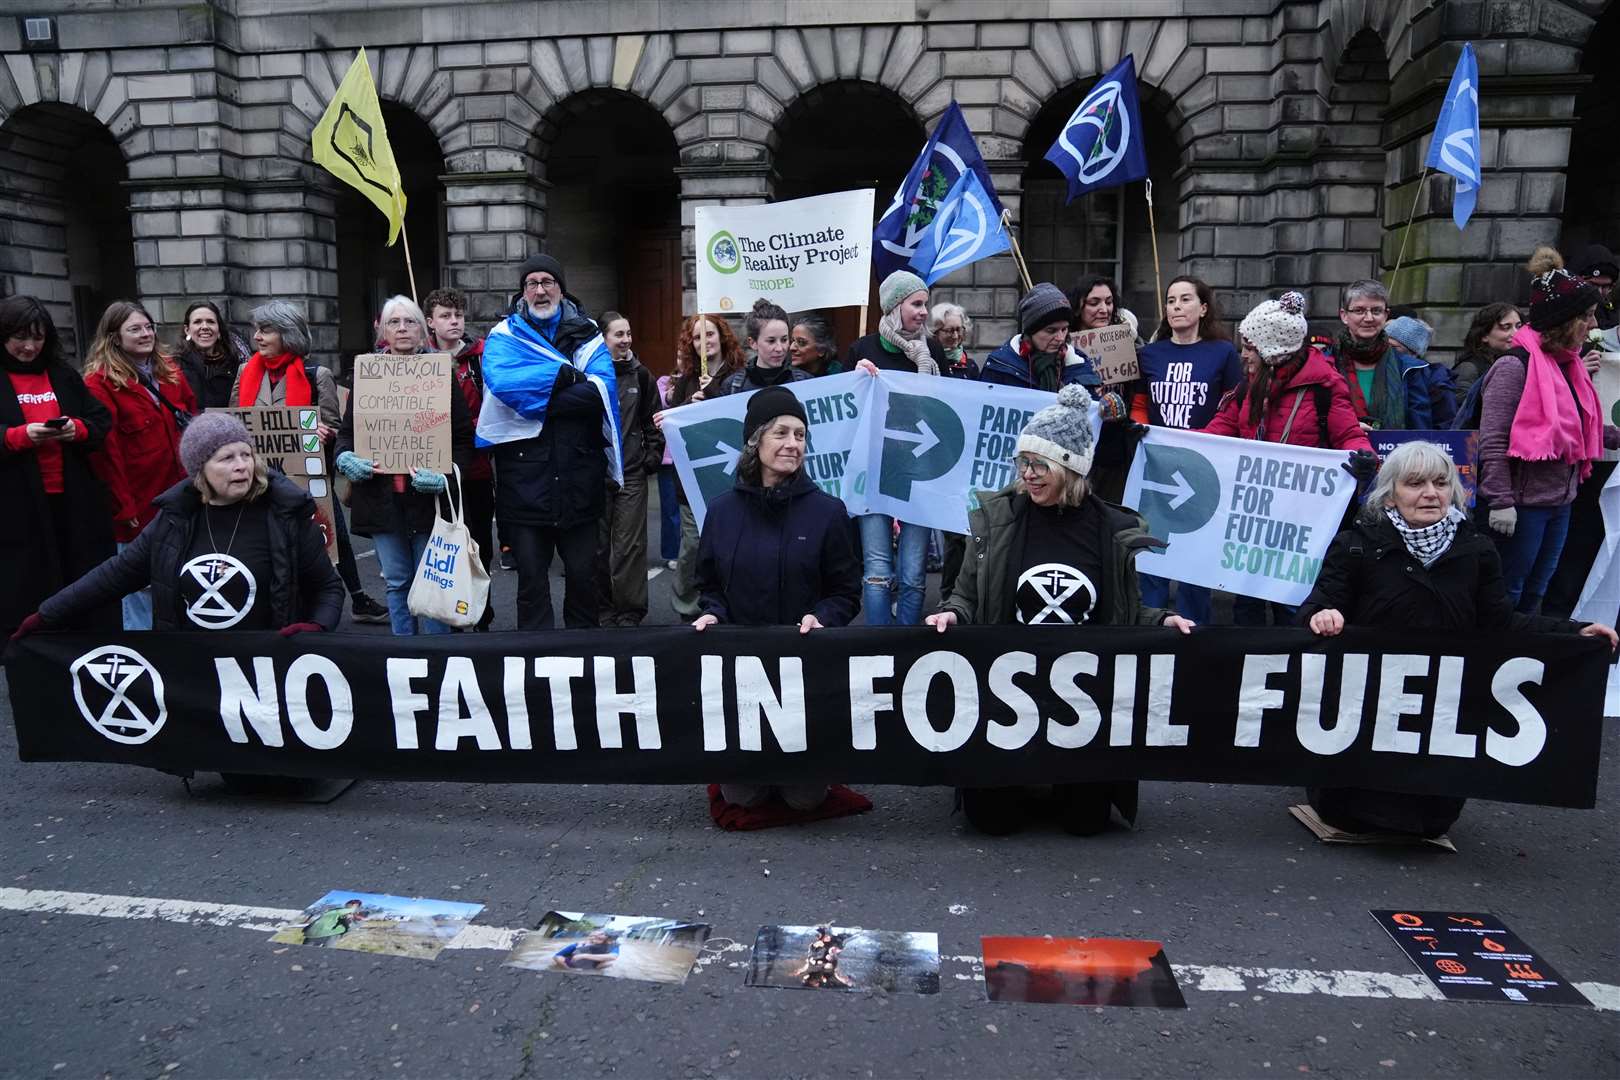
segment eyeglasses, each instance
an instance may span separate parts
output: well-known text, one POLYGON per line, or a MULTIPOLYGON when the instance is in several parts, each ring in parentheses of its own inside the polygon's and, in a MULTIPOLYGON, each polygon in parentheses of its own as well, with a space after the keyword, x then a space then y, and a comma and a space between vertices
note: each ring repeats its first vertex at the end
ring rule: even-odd
POLYGON ((1384 316, 1388 310, 1382 306, 1374 307, 1360 307, 1347 309, 1348 314, 1357 318, 1375 318, 1384 316))
POLYGON ((387 329, 401 329, 407 327, 416 327, 420 325, 416 319, 412 318, 398 317, 387 319, 383 324, 387 329))
POLYGON ((1038 479, 1046 477, 1052 465, 1044 459, 1019 455, 1014 460, 1015 469, 1021 475, 1026 473, 1038 479))
POLYGON ((552 278, 542 278, 538 279, 532 279, 524 281, 524 289, 526 292, 537 291, 549 291, 558 287, 558 282, 552 278))
POLYGON ((937 337, 958 337, 963 335, 963 327, 941 327, 935 331, 937 337))

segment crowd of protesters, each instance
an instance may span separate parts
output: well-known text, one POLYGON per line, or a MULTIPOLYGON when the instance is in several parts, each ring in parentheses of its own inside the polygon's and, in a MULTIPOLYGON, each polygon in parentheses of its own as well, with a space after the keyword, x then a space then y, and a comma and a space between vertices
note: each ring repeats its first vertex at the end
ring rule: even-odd
MULTIPOLYGON (((411 612, 407 595, 443 498, 459 499, 485 566, 516 570, 518 630, 552 629, 551 561, 562 561, 564 627, 636 627, 648 616, 648 563, 668 566, 674 612, 700 630, 716 623, 798 626, 804 634, 864 618, 866 625, 1145 624, 1187 631, 1217 618, 1209 588, 1135 573, 1134 553, 1154 543, 1141 516, 1119 505, 1136 442, 1152 426, 1349 452, 1345 468, 1370 495, 1330 549, 1311 597, 1298 609, 1237 596, 1231 618, 1240 625, 1302 625, 1326 635, 1351 625, 1576 632, 1615 640, 1611 628, 1567 619, 1603 532, 1595 502, 1620 430, 1604 422, 1592 376, 1615 341, 1613 257, 1597 248, 1571 273, 1551 248, 1531 259, 1528 308, 1503 301, 1479 309, 1453 367, 1428 359, 1434 330, 1370 279, 1341 289, 1336 337, 1311 337, 1305 295, 1293 291, 1257 304, 1229 330, 1211 286, 1194 276, 1173 277, 1163 293, 1163 318, 1147 341, 1110 278, 1035 284, 1019 299, 1013 336, 975 356, 972 315, 902 270, 880 282, 877 330, 840 347, 824 312, 790 313, 762 298, 744 318, 741 341, 727 318, 697 314, 682 321, 669 375, 637 356, 631 319, 613 310, 593 318, 568 291, 564 265, 544 253, 522 263, 509 312, 483 339, 468 331, 466 297, 454 288, 387 299, 375 320, 377 354, 447 353, 453 360, 452 473, 385 474, 355 451, 353 402, 342 408, 334 367, 313 360, 309 327, 297 305, 274 299, 251 311, 251 353, 209 299, 187 306, 178 356, 165 352, 151 314, 135 300, 109 305, 76 369, 44 305, 28 296, 0 300, 0 362, 11 382, 0 467, 18 513, 2 618, 8 632, 56 628, 329 630, 339 623, 346 590, 353 620, 387 622, 396 635, 447 633, 452 627, 411 612), (978 495, 967 534, 943 538, 940 604, 927 610, 931 531, 880 513, 852 519, 804 473, 808 420, 790 385, 846 372, 886 371, 972 380, 1055 392, 1019 435, 1012 483, 978 495), (257 458, 242 424, 219 408, 310 406, 340 485, 333 568, 309 496, 257 458), (711 495, 700 532, 660 427, 666 411, 728 394, 750 394, 733 489, 711 495), (1478 429, 1478 499, 1470 517, 1455 464, 1435 443, 1407 443, 1380 465, 1371 438, 1378 431, 1452 428, 1478 429), (1107 385, 1082 343, 1107 326, 1126 326, 1138 344, 1139 376, 1107 385), (1024 584, 1035 566, 1092 583, 1054 606, 1024 584), (385 586, 385 606, 366 595, 349 534, 369 536, 385 586), (656 477, 658 556, 651 556, 646 513, 656 477)), ((1135 815, 1135 785, 1067 785, 1036 801, 1020 790, 966 789, 958 794, 970 821, 988 833, 1008 833, 1043 806, 1077 834, 1101 830, 1113 809, 1135 815)), ((1462 804, 1359 789, 1311 791, 1311 801, 1329 822, 1434 835, 1454 820, 1462 804)), ((828 793, 829 777, 778 790, 726 784, 722 798, 744 808, 778 796, 795 809, 812 809, 828 793)))

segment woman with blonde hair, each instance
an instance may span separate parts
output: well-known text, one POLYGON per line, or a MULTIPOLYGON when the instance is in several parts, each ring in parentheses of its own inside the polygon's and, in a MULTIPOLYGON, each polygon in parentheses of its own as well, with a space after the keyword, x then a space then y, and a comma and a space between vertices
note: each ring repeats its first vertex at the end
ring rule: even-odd
MULTIPOLYGON (((354 415, 355 399, 352 395, 338 431, 336 468, 351 483, 349 531, 371 538, 386 585, 386 598, 393 634, 401 636, 450 633, 452 628, 436 620, 413 615, 408 604, 409 589, 433 529, 439 496, 447 491, 448 479, 444 473, 419 468, 409 475, 376 473, 375 462, 355 453, 354 415)), ((385 301, 378 320, 381 354, 410 355, 425 351, 428 324, 416 302, 401 294, 385 301)), ((450 403, 452 455, 455 465, 466 466, 473 448, 473 424, 464 397, 452 388, 450 403)))
MULTIPOLYGON (((111 496, 114 538, 121 547, 133 541, 157 514, 154 499, 186 476, 179 457, 180 435, 198 408, 196 397, 177 364, 160 350, 152 317, 138 301, 120 300, 110 304, 100 320, 84 365, 85 386, 111 413, 111 424, 100 450, 92 456, 92 466, 111 496)), ((142 592, 124 597, 123 620, 125 630, 151 629, 153 618, 150 593, 142 592)))

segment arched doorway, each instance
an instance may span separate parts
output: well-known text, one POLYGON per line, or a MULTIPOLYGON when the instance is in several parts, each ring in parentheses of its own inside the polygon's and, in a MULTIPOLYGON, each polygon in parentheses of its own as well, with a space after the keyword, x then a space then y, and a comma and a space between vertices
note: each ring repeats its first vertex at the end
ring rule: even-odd
POLYGON ((546 249, 565 268, 567 289, 593 315, 616 309, 630 320, 638 359, 657 374, 673 371, 676 336, 681 318, 681 270, 678 160, 675 139, 664 117, 642 99, 618 91, 591 90, 570 97, 550 110, 536 137, 547 180, 546 249))
MULTIPOLYGON (((1287 250, 1315 249, 1318 253, 1311 261, 1309 279, 1292 281, 1314 287, 1310 308, 1314 321, 1322 321, 1334 335, 1340 331, 1336 318, 1341 287, 1360 278, 1380 278, 1385 261, 1383 255, 1386 165, 1384 116, 1389 103, 1390 79, 1384 42, 1376 31, 1364 28, 1350 40, 1337 66, 1329 94, 1328 117, 1317 152, 1317 160, 1333 170, 1332 181, 1317 185, 1317 200, 1311 206, 1310 235, 1300 244, 1278 246, 1287 250), (1333 214, 1326 200, 1328 192, 1337 187, 1341 205, 1354 205, 1358 212, 1333 214), (1351 185, 1359 189, 1353 196, 1344 190, 1351 185)), ((1409 212, 1420 192, 1415 182, 1399 198, 1397 212, 1409 212)), ((1278 273, 1278 280, 1290 280, 1290 274, 1278 273)))
POLYGON ((408 108, 384 101, 382 110, 390 144, 400 172, 407 203, 403 238, 391 247, 387 246, 388 221, 369 200, 347 185, 340 185, 336 203, 339 345, 341 357, 372 351, 376 341, 372 324, 388 296, 411 293, 403 243, 408 238, 419 301, 441 284, 441 269, 445 263, 445 203, 443 183, 444 161, 438 140, 427 123, 408 108))
MULTIPOLYGON (((1027 129, 1023 146, 1022 207, 1019 224, 1020 242, 1033 281, 1049 281, 1067 291, 1089 274, 1107 274, 1120 284, 1123 304, 1139 317, 1142 337, 1150 337, 1156 325, 1158 300, 1145 185, 1141 182, 1090 192, 1067 203, 1067 183, 1056 167, 1044 159, 1067 121, 1095 84, 1074 84, 1050 98, 1027 129)), ((1178 251, 1179 182, 1176 177, 1178 158, 1171 132, 1170 107, 1153 88, 1139 85, 1138 93, 1157 225, 1162 281, 1179 272, 1178 251)))
POLYGON ((1581 73, 1591 79, 1578 96, 1575 105, 1576 123, 1571 135, 1563 215, 1562 249, 1573 270, 1588 244, 1601 244, 1613 250, 1620 246, 1620 161, 1613 152, 1613 133, 1620 128, 1620 70, 1614 62, 1616 48, 1620 48, 1620 5, 1610 4, 1598 20, 1582 52, 1581 73))
POLYGON ((73 106, 42 102, 16 111, 0 127, 0 294, 36 294, 50 308, 68 355, 81 359, 102 311, 112 300, 137 296, 134 249, 126 182, 127 168, 123 153, 110 132, 94 116, 73 106))
MULTIPOLYGON (((775 199, 781 201, 865 187, 875 188, 874 217, 881 215, 927 140, 926 131, 910 106, 898 94, 881 86, 859 80, 843 80, 817 86, 794 101, 779 120, 770 139, 775 175, 775 199)), ((866 328, 859 327, 859 309, 849 308, 829 311, 841 350, 876 324, 878 312, 875 280, 871 287, 866 328)))

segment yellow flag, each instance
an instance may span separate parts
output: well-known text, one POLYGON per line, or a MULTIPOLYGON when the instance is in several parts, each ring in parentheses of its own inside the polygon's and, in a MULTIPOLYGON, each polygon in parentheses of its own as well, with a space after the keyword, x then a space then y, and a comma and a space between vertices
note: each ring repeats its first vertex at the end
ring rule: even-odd
POLYGON ((389 219, 389 245, 396 243, 407 206, 401 180, 388 139, 374 83, 362 47, 315 128, 312 139, 314 161, 365 195, 389 219))

